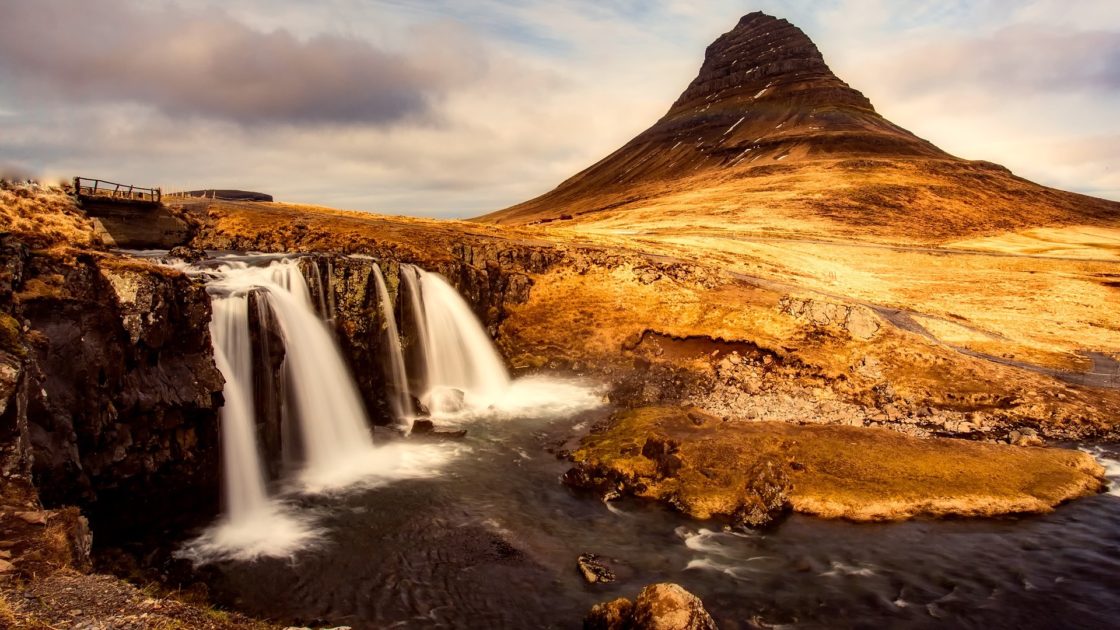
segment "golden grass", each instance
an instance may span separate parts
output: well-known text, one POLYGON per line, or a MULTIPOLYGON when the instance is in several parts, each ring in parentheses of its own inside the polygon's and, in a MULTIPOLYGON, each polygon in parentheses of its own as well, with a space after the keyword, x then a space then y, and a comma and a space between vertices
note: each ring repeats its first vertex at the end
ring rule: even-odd
POLYGON ((79 247, 92 247, 100 244, 100 238, 95 234, 92 222, 81 212, 73 198, 60 188, 2 182, 0 186, 0 232, 10 232, 37 248, 61 244, 79 247))
POLYGON ((921 516, 990 516, 1003 514, 1046 512, 1065 501, 1099 492, 1105 471, 1086 453, 1066 449, 1026 448, 950 439, 916 439, 889 430, 835 426, 802 426, 779 422, 721 422, 713 418, 699 424, 682 409, 654 407, 616 413, 607 430, 586 437, 572 459, 593 469, 613 471, 619 478, 628 479, 636 495, 657 500, 669 500, 694 517, 728 516, 748 500, 749 480, 744 477, 766 460, 785 470, 792 484, 789 495, 792 510, 828 518, 842 518, 859 521, 897 520, 921 516), (681 465, 668 476, 656 461, 643 455, 643 447, 650 437, 678 444, 673 452, 681 465))
POLYGON ((1120 227, 1085 225, 1075 225, 1062 227, 1045 227, 997 235, 967 239, 946 243, 944 247, 982 251, 988 251, 1013 254, 1105 260, 1120 262, 1120 227))

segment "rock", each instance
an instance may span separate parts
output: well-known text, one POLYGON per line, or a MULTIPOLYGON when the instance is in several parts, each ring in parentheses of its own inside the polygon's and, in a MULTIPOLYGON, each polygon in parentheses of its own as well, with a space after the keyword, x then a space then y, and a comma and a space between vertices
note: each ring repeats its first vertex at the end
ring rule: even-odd
POLYGON ((1011 431, 1008 436, 1008 442, 1014 446, 1027 447, 1037 447, 1044 446, 1044 441, 1038 435, 1037 430, 1030 428, 1019 428, 1021 429, 1011 431))
POLYGON ((618 598, 608 602, 604 602, 594 605, 584 621, 584 630, 629 630, 632 626, 633 603, 628 598, 618 598))
POLYGON ((645 587, 634 602, 621 598, 595 605, 585 619, 583 628, 591 630, 715 630, 717 626, 704 607, 701 600, 677 584, 669 583, 659 583, 645 587))
POLYGON ((613 582, 615 579, 615 574, 609 567, 599 560, 599 556, 588 553, 584 553, 579 556, 577 560, 577 566, 582 575, 587 582, 592 584, 613 582))
POLYGON ((0 574, 4 574, 14 572, 16 569, 14 565, 10 562, 8 560, 0 559, 0 574))
POLYGON ((169 257, 177 258, 189 263, 194 263, 205 259, 207 256, 204 250, 183 245, 179 245, 170 249, 168 253, 169 257))
POLYGON ((699 427, 710 422, 719 422, 721 419, 700 409, 690 409, 687 413, 688 418, 699 427))
POLYGON ((432 392, 433 402, 433 407, 446 411, 457 411, 463 408, 465 401, 465 394, 462 390, 450 388, 447 388, 432 392))
POLYGON ((464 437, 467 433, 465 429, 453 430, 437 429, 431 419, 415 419, 411 429, 412 435, 423 435, 435 437, 456 439, 464 437))
POLYGON ((733 522, 737 525, 755 528, 763 527, 770 524, 789 507, 788 491, 792 484, 782 465, 777 461, 769 459, 756 463, 747 474, 747 490, 746 499, 733 516, 733 522))
POLYGON ((414 396, 410 396, 409 398, 416 415, 422 417, 426 417, 430 415, 430 411, 418 398, 414 396))
POLYGON ((869 340, 880 330, 881 326, 879 318, 868 308, 861 306, 854 306, 848 312, 844 327, 850 333, 853 338, 860 340, 869 340))
POLYGON ((661 583, 648 586, 642 590, 635 602, 632 615, 634 628, 653 630, 714 630, 717 626, 705 609, 701 600, 678 585, 670 583, 661 583))

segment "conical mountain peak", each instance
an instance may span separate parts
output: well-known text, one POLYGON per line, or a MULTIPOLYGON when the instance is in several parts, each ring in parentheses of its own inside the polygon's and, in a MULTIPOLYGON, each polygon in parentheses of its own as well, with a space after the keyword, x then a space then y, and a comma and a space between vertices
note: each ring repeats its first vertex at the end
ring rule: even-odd
POLYGON ((744 15, 735 28, 721 36, 707 48, 704 62, 697 76, 672 107, 670 114, 685 112, 692 107, 699 107, 739 98, 756 102, 767 97, 772 99, 784 93, 811 92, 819 102, 874 111, 870 102, 859 92, 851 88, 832 73, 817 47, 805 33, 787 21, 759 12, 744 15))
POLYGON ((784 20, 757 11, 742 17, 735 26, 708 46, 698 74, 660 120, 619 149, 542 196, 481 218, 502 223, 533 223, 566 220, 628 226, 681 222, 691 225, 750 226, 771 225, 780 214, 799 226, 822 220, 834 231, 908 231, 918 224, 927 236, 971 233, 997 224, 1006 226, 1094 220, 1115 213, 1116 204, 1065 193, 1053 194, 1015 177, 999 165, 958 159, 882 117, 864 95, 833 74, 817 46, 802 30, 784 20), (994 204, 986 208, 978 199, 994 204))

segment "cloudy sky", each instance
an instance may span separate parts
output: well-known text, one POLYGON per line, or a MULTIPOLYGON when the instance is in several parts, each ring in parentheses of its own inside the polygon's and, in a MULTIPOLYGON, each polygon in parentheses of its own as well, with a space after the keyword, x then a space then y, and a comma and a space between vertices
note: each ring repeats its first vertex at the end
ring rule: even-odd
POLYGON ((1120 200, 1120 3, 1116 0, 663 0, 221 0, 4 0, 0 5, 0 170, 16 170, 51 178, 77 174, 168 188, 230 187, 264 191, 284 200, 382 212, 451 217, 473 216, 533 197, 610 152, 659 118, 696 74, 706 45, 748 12, 759 9, 791 20, 814 39, 837 75, 865 93, 883 115, 958 156, 999 162, 1040 183, 1120 200))

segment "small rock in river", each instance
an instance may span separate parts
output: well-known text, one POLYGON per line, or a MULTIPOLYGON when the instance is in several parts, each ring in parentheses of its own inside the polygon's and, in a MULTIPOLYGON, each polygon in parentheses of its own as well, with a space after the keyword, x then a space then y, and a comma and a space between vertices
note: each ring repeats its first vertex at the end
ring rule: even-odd
POLYGON ((599 560, 598 556, 594 554, 586 553, 580 555, 577 560, 577 565, 581 573, 587 582, 592 584, 612 582, 615 578, 613 571, 599 560))

